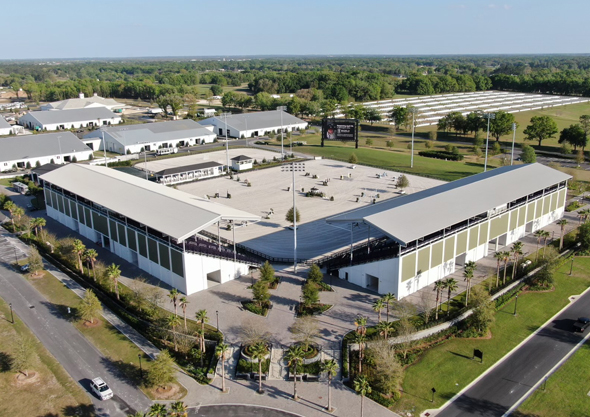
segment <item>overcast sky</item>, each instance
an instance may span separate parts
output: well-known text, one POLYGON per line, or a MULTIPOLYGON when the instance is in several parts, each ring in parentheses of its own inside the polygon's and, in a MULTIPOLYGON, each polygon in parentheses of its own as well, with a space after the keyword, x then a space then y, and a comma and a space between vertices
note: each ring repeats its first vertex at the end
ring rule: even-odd
POLYGON ((0 19, 4 42, 0 54, 0 59, 178 56, 380 54, 388 55, 589 53, 590 33, 590 0, 508 0, 504 2, 471 0, 456 1, 438 0, 178 0, 173 2, 165 0, 30 0, 24 3, 6 0, 0 4, 0 19))

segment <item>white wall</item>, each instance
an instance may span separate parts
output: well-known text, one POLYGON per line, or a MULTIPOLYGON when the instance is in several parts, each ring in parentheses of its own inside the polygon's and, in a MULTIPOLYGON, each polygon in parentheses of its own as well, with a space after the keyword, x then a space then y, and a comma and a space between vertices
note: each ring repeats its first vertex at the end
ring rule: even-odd
MULTIPOLYGON (((26 163, 29 162, 34 169, 38 160, 40 165, 42 165, 50 163, 52 159, 55 164, 62 164, 68 162, 64 162, 64 158, 69 156, 71 160, 75 156, 78 161, 85 161, 89 159, 92 152, 91 150, 78 152, 50 155, 39 157, 7 161, 0 161, 0 172, 5 171, 12 169, 12 166, 21 163, 23 164, 23 168, 26 167, 26 163)), ((2 156, 0 152, 0 158, 2 156)))
POLYGON ((187 252, 184 257, 184 262, 185 274, 187 278, 187 294, 189 295, 207 288, 207 274, 215 272, 220 270, 221 282, 222 284, 237 278, 241 275, 247 275, 250 267, 246 264, 237 262, 235 263, 231 260, 220 259, 187 252))
POLYGON ((399 262, 399 258, 392 258, 381 261, 341 268, 339 271, 339 278, 346 279, 346 273, 348 273, 348 281, 356 285, 366 288, 369 283, 367 276, 368 274, 379 278, 379 282, 378 293, 383 294, 390 292, 394 294, 398 294, 398 290, 399 262))
POLYGON ((114 125, 121 123, 121 117, 118 116, 107 119, 99 119, 83 120, 65 123, 57 123, 41 125, 37 120, 27 114, 22 117, 18 120, 19 124, 33 130, 38 126, 43 130, 51 131, 69 129, 75 129, 83 127, 88 127, 91 123, 95 126, 97 125, 104 126, 109 124, 114 125))

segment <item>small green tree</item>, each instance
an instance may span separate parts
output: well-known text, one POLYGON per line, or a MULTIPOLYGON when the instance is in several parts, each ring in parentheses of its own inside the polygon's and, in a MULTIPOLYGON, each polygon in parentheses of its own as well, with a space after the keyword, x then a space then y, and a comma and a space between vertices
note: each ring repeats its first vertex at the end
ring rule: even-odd
POLYGON ((14 354, 14 359, 12 363, 12 367, 18 372, 21 373, 27 377, 29 376, 29 372, 27 368, 31 366, 35 351, 34 341, 30 338, 22 335, 18 335, 16 339, 17 348, 14 354))
POLYGON ((304 306, 308 308, 315 304, 319 303, 319 291, 316 285, 314 285, 311 283, 307 283, 303 286, 302 290, 303 302, 304 306))
POLYGON ((146 379, 147 386, 152 387, 162 387, 174 381, 175 366, 172 358, 167 350, 162 350, 155 360, 152 363, 146 379))
POLYGON ((89 323, 94 324, 95 320, 101 315, 102 311, 102 306, 100 302, 94 293, 91 289, 87 289, 83 298, 78 305, 77 309, 79 314, 80 318, 89 323))
MULTIPOLYGON (((287 211, 285 219, 289 222, 294 225, 294 221, 293 208, 291 208, 287 211)), ((296 219, 297 223, 299 223, 301 218, 300 213, 298 209, 296 209, 296 219)))
POLYGON ((355 153, 351 153, 351 155, 349 157, 348 162, 352 164, 357 164, 359 161, 357 155, 355 153))
POLYGON ((536 161, 536 155, 535 151, 532 147, 528 145, 524 145, 522 149, 521 158, 522 162, 527 163, 535 163, 536 161))
POLYGON ((366 145, 369 146, 373 146, 374 143, 372 139, 371 138, 367 138, 365 142, 366 145))
POLYGON ((585 222, 579 227, 578 232, 577 239, 580 244, 580 249, 584 251, 586 251, 590 249, 590 223, 585 222))
POLYGON ((29 268, 32 274, 32 275, 36 276, 44 269, 43 266, 43 262, 42 258, 37 250, 33 247, 31 247, 30 252, 28 259, 29 268))
POLYGON ((271 264, 267 261, 260 267, 260 279, 269 283, 274 281, 275 279, 275 271, 271 264))
POLYGON ((390 149, 392 148, 394 144, 392 140, 387 140, 386 142, 386 146, 390 149))
POLYGON ((267 283, 259 279, 252 287, 253 296, 253 300, 258 306, 262 308, 263 306, 267 304, 270 299, 270 295, 267 283))
POLYGON ((114 282, 114 287, 117 299, 118 301, 120 298, 119 294, 118 281, 121 275, 121 271, 118 265, 117 265, 113 263, 111 265, 107 267, 106 274, 110 281, 114 282))
POLYGON ((83 273, 83 268, 82 257, 86 249, 86 248, 82 241, 78 239, 74 239, 72 246, 73 250, 76 255, 80 272, 81 273, 83 273))
POLYGON ((410 184, 408 178, 404 175, 400 175, 400 176, 397 181, 396 186, 401 189, 407 188, 410 184))
POLYGON ((321 270, 317 264, 312 264, 308 273, 307 279, 313 282, 318 283, 322 282, 323 278, 323 274, 322 274, 321 270))
POLYGON ((551 117, 547 116, 533 116, 530 121, 530 125, 523 131, 526 140, 537 140, 540 147, 543 140, 551 138, 558 132, 557 124, 551 117))
POLYGON ((495 306, 486 290, 480 286, 475 286, 472 291, 472 295, 470 304, 473 309, 473 313, 468 320, 469 325, 476 329, 480 335, 487 333, 489 326, 495 321, 495 306))
POLYGON ((430 140, 432 141, 436 141, 437 139, 437 131, 435 130, 431 130, 433 131, 429 131, 428 135, 430 140))

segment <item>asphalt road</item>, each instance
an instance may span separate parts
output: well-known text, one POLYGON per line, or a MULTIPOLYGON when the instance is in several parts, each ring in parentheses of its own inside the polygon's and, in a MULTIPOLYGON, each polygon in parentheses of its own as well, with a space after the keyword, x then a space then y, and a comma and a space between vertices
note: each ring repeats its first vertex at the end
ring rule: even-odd
POLYGON ((303 417, 298 414, 291 413, 278 409, 246 405, 212 405, 210 406, 203 406, 192 409, 189 409, 189 417, 303 417))
MULTIPOLYGON (((12 303, 13 309, 16 314, 26 324, 49 351, 60 363, 74 380, 78 382, 88 393, 95 406, 96 416, 124 416, 135 413, 136 410, 144 411, 151 405, 151 401, 137 388, 129 384, 117 371, 110 360, 102 355, 70 322, 61 315, 59 307, 49 302, 19 274, 13 271, 12 267, 3 260, 0 264, 0 296, 8 303, 12 303), (100 401, 91 391, 89 385, 91 379, 98 376, 102 377, 113 390, 115 395, 112 400, 100 401)), ((0 245, 4 247, 10 243, 2 242, 0 245)))
POLYGON ((544 327, 503 362, 465 392, 436 416, 439 417, 472 416, 501 416, 505 413, 515 404, 565 356, 587 333, 589 329, 583 333, 572 333, 572 326, 578 317, 590 315, 590 292, 587 292, 544 327))

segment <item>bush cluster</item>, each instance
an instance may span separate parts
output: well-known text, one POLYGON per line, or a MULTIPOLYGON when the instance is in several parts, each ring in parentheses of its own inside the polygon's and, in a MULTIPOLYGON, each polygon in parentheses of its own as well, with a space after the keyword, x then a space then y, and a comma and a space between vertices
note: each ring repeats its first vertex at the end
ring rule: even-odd
POLYGON ((441 159, 455 161, 460 161, 464 159, 463 155, 451 152, 445 151, 420 151, 418 155, 430 158, 441 159))

